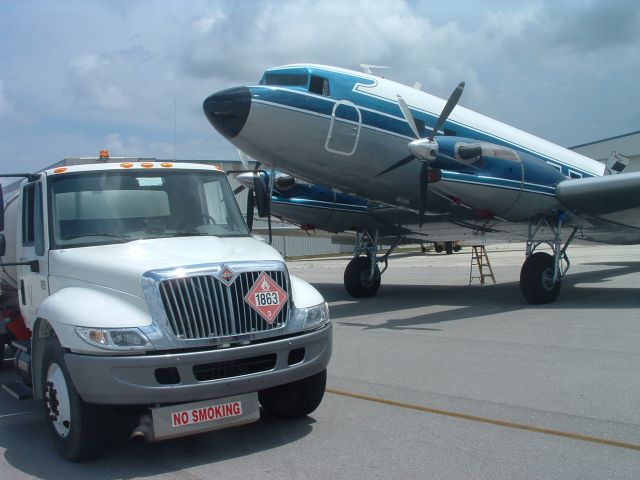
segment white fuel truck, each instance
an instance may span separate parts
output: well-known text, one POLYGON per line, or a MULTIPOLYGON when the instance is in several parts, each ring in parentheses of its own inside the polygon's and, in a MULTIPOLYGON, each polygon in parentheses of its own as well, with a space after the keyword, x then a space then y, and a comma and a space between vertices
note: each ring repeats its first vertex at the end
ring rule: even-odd
POLYGON ((224 172, 213 166, 169 162, 103 159, 73 159, 36 174, 25 175, 0 197, 1 311, 3 320, 0 332, 5 340, 12 336, 16 354, 15 364, 24 381, 5 389, 42 401, 54 443, 63 456, 76 462, 99 454, 108 435, 108 421, 115 411, 135 412, 141 419, 131 435, 155 441, 257 421, 261 410, 285 418, 305 416, 319 406, 325 390, 327 364, 331 355, 332 330, 326 301, 311 285, 289 274, 281 256, 274 249, 250 235, 224 172))

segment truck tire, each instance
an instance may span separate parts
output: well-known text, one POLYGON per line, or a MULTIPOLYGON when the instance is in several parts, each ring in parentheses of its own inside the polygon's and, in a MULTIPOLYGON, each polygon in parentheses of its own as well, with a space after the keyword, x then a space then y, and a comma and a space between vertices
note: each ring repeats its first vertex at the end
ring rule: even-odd
POLYGON ((369 280, 371 268, 371 260, 367 257, 356 257, 349 262, 344 273, 344 284, 345 288, 350 295, 355 298, 360 298, 373 296, 378 292, 381 281, 381 275, 377 264, 375 265, 374 276, 372 280, 369 280))
POLYGON ((64 352, 56 337, 49 337, 44 349, 41 375, 44 411, 47 418, 48 427, 56 447, 60 454, 68 460, 76 462, 86 460, 96 456, 101 450, 105 443, 107 432, 106 410, 102 407, 84 402, 76 390, 74 386, 64 361, 64 352))
POLYGON ((326 385, 326 376, 327 374, 326 369, 310 377, 284 385, 260 391, 258 395, 259 402, 267 413, 278 417, 291 419, 303 417, 311 413, 318 407, 322 400, 326 385))

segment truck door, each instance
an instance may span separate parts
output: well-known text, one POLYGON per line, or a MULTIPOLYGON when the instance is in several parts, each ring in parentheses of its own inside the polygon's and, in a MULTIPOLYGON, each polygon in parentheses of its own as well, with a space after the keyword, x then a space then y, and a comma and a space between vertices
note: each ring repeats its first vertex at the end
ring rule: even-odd
POLYGON ((22 186, 21 202, 19 211, 20 225, 17 233, 18 245, 16 245, 17 258, 19 262, 32 262, 31 265, 17 266, 18 278, 19 300, 22 314, 27 325, 31 328, 36 319, 39 306, 49 294, 48 279, 48 258, 47 254, 48 248, 46 244, 45 200, 43 193, 43 177, 38 180, 26 183, 22 186))

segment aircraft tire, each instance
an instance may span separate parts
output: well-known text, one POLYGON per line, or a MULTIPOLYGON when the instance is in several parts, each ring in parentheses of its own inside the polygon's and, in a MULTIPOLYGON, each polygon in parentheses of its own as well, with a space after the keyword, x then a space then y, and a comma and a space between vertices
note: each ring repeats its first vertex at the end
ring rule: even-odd
POLYGON ((531 255, 523 264, 520 275, 520 285, 521 291, 525 299, 531 304, 545 304, 552 303, 557 297, 560 291, 561 285, 561 278, 553 284, 553 279, 554 261, 552 256, 544 252, 538 252, 531 255))
POLYGON ((453 242, 449 241, 445 242, 445 251, 447 255, 449 255, 453 253, 453 242))
POLYGON ((291 419, 304 417, 312 412, 318 407, 321 402, 325 392, 327 371, 325 369, 320 372, 309 377, 287 384, 260 391, 258 395, 259 402, 267 413, 278 417, 291 419))
POLYGON ((344 275, 344 284, 345 288, 350 295, 355 298, 360 298, 374 296, 380 288, 381 276, 378 266, 375 264, 375 271, 373 280, 369 281, 371 261, 368 257, 356 257, 350 261, 345 270, 344 275))

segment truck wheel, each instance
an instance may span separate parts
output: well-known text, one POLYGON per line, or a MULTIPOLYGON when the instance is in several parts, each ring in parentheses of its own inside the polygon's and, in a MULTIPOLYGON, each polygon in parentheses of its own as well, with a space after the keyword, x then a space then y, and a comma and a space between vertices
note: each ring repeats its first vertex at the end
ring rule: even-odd
POLYGON ((344 285, 346 290, 352 297, 357 298, 374 296, 380 288, 381 276, 377 263, 375 266, 374 278, 370 281, 371 260, 367 257, 356 257, 349 262, 344 273, 344 285))
POLYGON ((436 253, 441 253, 444 249, 443 245, 440 243, 436 243, 435 242, 434 247, 436 253))
POLYGON ((259 401, 266 412, 278 417, 293 419, 303 417, 314 411, 319 405, 323 397, 326 385, 326 369, 317 374, 301 380, 284 385, 260 391, 258 394, 259 401))
POLYGON ((552 256, 544 252, 537 252, 528 257, 522 267, 520 277, 520 285, 521 291, 525 299, 531 304, 546 304, 555 301, 559 293, 561 285, 561 278, 554 283, 553 279, 554 267, 554 261, 552 256))
POLYGON ((97 455, 104 445, 107 431, 106 412, 104 408, 84 402, 77 392, 69 375, 64 359, 64 352, 56 337, 50 337, 47 341, 43 354, 42 372, 41 376, 45 415, 47 416, 48 426, 55 445, 62 456, 74 462, 88 459, 97 455))

